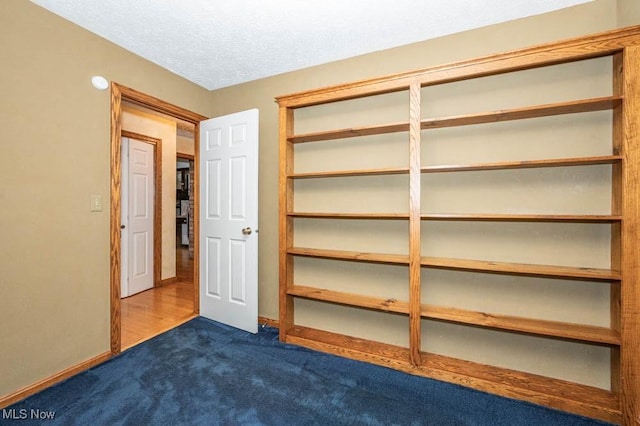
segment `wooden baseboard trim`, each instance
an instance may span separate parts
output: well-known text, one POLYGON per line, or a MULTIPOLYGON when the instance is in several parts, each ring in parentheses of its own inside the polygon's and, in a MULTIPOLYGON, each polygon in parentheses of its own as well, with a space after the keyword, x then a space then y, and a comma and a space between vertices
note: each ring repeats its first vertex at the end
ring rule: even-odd
POLYGON ((260 317, 259 315, 258 320, 258 324, 261 326, 267 326, 277 328, 279 329, 279 321, 277 320, 271 319, 264 317, 260 317))
POLYGON ((164 287, 164 286, 176 283, 178 280, 176 276, 168 278, 164 279, 163 278, 160 282, 159 287, 164 287))
POLYGON ((111 352, 108 351, 75 365, 61 371, 51 376, 41 380, 35 383, 22 388, 10 394, 0 397, 0 409, 5 408, 34 394, 39 392, 60 382, 77 374, 87 370, 108 360, 112 357, 111 352))

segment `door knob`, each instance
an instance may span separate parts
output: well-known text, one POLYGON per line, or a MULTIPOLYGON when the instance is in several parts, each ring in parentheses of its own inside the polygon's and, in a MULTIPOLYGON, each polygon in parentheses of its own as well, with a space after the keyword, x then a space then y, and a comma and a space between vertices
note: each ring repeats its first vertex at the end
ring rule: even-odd
POLYGON ((242 229, 242 233, 245 235, 249 235, 253 232, 252 231, 250 227, 247 227, 242 229))
POLYGON ((121 225, 120 228, 121 229, 125 229, 126 226, 125 225, 121 225))

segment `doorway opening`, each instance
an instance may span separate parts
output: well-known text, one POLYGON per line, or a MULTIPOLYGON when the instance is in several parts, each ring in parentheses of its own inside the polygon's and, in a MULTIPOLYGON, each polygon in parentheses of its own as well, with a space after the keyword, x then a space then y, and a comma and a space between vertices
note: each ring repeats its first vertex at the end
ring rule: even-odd
POLYGON ((194 274, 194 263, 193 261, 195 252, 194 248, 194 195, 193 191, 194 171, 194 155, 177 151, 176 166, 176 276, 179 281, 186 281, 191 280, 194 274))
POLYGON ((198 191, 198 179, 199 123, 208 118, 198 114, 113 82, 111 88, 111 157, 110 238, 111 255, 110 270, 110 317, 111 321, 110 345, 112 354, 119 354, 122 349, 121 256, 122 252, 121 229, 121 201, 122 187, 121 176, 122 164, 121 155, 122 145, 121 141, 122 133, 122 103, 126 102, 190 123, 194 126, 194 152, 193 165, 195 177, 192 181, 193 199, 193 277, 192 292, 194 316, 199 313, 199 292, 198 261, 199 247, 198 235, 199 225, 198 210, 199 206, 198 191))

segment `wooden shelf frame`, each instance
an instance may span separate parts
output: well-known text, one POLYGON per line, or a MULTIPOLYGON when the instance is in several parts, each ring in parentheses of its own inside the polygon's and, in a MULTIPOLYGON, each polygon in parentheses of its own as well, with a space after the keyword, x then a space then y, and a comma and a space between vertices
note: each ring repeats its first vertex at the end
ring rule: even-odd
POLYGON ((409 264, 409 255, 370 253, 340 250, 320 249, 312 248, 292 247, 287 250, 288 255, 329 259, 374 263, 388 264, 405 265, 409 264))
MULTIPOLYGON (((408 90, 412 83, 417 82, 424 87, 536 68, 608 56, 615 54, 638 45, 638 27, 629 27, 584 37, 580 37, 509 52, 412 71, 312 90, 276 97, 279 106, 288 109, 294 109, 408 90)), ((293 129, 286 137, 294 137, 293 129)), ((620 92, 613 95, 622 95, 620 92)))
POLYGON ((600 111, 611 110, 621 105, 622 101, 622 96, 611 96, 605 97, 579 100, 573 101, 502 110, 483 113, 479 113, 448 117, 434 118, 421 120, 421 130, 493 123, 570 114, 582 113, 600 111))
POLYGON ((407 348, 315 329, 294 325, 287 332, 287 342, 307 347, 313 349, 375 364, 416 375, 453 383, 510 398, 529 401, 556 409, 577 413, 611 422, 618 422, 622 416, 620 408, 620 395, 610 391, 562 380, 504 368, 492 366, 421 351, 422 364, 418 367, 411 364, 407 348))
MULTIPOLYGON (((616 282, 621 280, 621 276, 618 271, 607 269, 518 263, 467 259, 427 257, 421 257, 419 263, 420 267, 466 271, 471 271, 512 275, 520 275, 594 281, 616 282)), ((409 265, 410 259, 409 255, 358 252, 354 251, 292 247, 286 251, 288 255, 350 261, 387 264, 409 265)))
MULTIPOLYGON (((608 97, 595 98, 518 108, 501 110, 484 113, 469 114, 457 116, 432 118, 420 120, 420 130, 492 123, 552 116, 609 110, 616 108, 622 103, 622 96, 610 96, 608 97)), ((309 133, 289 136, 288 141, 295 144, 302 143, 325 141, 402 132, 408 132, 410 128, 410 122, 394 123, 309 133)))
MULTIPOLYGON (((540 336, 615 346, 620 345, 620 336, 616 330, 604 327, 569 323, 565 322, 535 319, 473 311, 449 307, 421 304, 421 318, 501 330, 504 330, 540 336)), ((287 291, 290 295, 307 299, 367 309, 383 312, 409 315, 409 303, 391 298, 374 297, 301 285, 294 285, 287 291)))
POLYGON ((401 301, 391 298, 386 299, 377 297, 364 297, 360 295, 325 289, 299 285, 294 285, 288 290, 288 294, 299 297, 308 299, 333 303, 337 304, 393 313, 408 315, 409 311, 409 305, 407 301, 401 301))
POLYGON ((465 259, 440 258, 430 257, 421 257, 421 266, 426 267, 444 269, 470 271, 517 275, 571 279, 599 281, 619 281, 621 277, 619 272, 611 269, 603 269, 565 266, 532 264, 465 259))
POLYGON ((620 336, 618 331, 609 328, 556 321, 544 320, 478 312, 454 308, 429 305, 422 305, 422 317, 426 319, 438 320, 481 327, 518 332, 548 337, 554 337, 584 342, 616 346, 620 346, 620 336))
POLYGON ((436 213, 432 214, 424 213, 421 216, 422 220, 429 221, 478 221, 501 222, 547 222, 570 223, 619 223, 622 219, 622 215, 593 215, 583 214, 565 215, 543 214, 440 214, 436 213))
POLYGON ((409 129, 409 125, 408 121, 403 123, 395 123, 371 126, 366 126, 336 130, 309 133, 290 136, 287 141, 295 144, 302 143, 325 141, 357 137, 377 135, 403 132, 407 132, 409 129))
MULTIPOLYGON (((613 165, 622 162, 623 157, 619 155, 610 155, 606 156, 583 157, 573 158, 563 158, 536 160, 511 161, 501 162, 453 165, 446 165, 424 166, 420 168, 421 173, 437 173, 494 170, 525 169, 600 165, 604 165, 608 164, 613 165)), ((410 168, 380 168, 376 169, 346 170, 294 173, 287 177, 295 179, 329 178, 357 176, 377 176, 410 174, 410 168)))
POLYGON ((631 27, 476 59, 278 97, 280 119, 280 340, 406 371, 552 407, 611 422, 632 425, 640 418, 640 359, 636 353, 640 343, 640 285, 640 261, 634 254, 640 249, 637 234, 640 227, 640 153, 639 135, 640 121, 640 27, 631 27), (426 173, 601 165, 611 165, 612 175, 611 214, 465 214, 420 212, 420 176, 426 173), (442 268, 492 273, 573 279, 601 282, 611 288, 611 328, 490 314, 421 304, 420 295, 420 272, 422 268, 442 268), (613 117, 613 155, 586 157, 453 165, 422 165, 420 159, 420 136, 435 128, 481 124, 611 109, 613 117), (423 257, 420 253, 420 224, 424 221, 460 221, 602 223, 611 225, 611 270, 423 257), (579 384, 427 353, 422 350, 420 323, 426 319, 580 341, 612 347, 611 392, 579 384), (447 117, 421 118, 420 107, 421 88, 435 85, 596 58, 613 57, 612 96, 447 117), (381 213, 295 212, 293 206, 294 180, 303 179, 383 175, 408 175, 409 184, 407 213, 381 213), (401 265, 409 270, 409 298, 402 302, 385 300, 365 295, 350 295, 293 284, 293 260, 296 256, 401 265), (406 131, 409 145, 409 163, 407 168, 397 168, 294 173, 294 144, 316 142, 406 131), (300 218, 327 219, 403 220, 409 223, 409 241, 408 256, 293 247, 294 221, 300 218), (409 318, 409 345, 405 348, 298 326, 294 322, 294 301, 296 297, 306 298, 405 315, 409 318), (409 121, 295 135, 294 130, 294 111, 299 108, 391 93, 400 91, 408 92, 409 121))
POLYGON ((382 168, 380 169, 347 170, 327 171, 316 172, 294 173, 288 176, 289 178, 296 179, 325 178, 339 177, 360 176, 409 175, 409 168, 382 168))
POLYGON ((327 212, 292 212, 287 214, 287 216, 295 218, 327 219, 347 219, 370 220, 409 220, 409 213, 349 213, 327 212))
POLYGON ((485 163, 462 165, 449 165, 425 166, 421 168, 421 173, 432 173, 455 172, 493 170, 523 169, 538 168, 583 166, 612 164, 620 163, 623 156, 615 155, 609 156, 566 158, 535 160, 514 161, 506 162, 485 163))
MULTIPOLYGON (((422 213, 420 218, 424 221, 448 221, 493 222, 546 222, 569 223, 617 223, 622 221, 622 215, 599 215, 579 214, 567 215, 545 214, 488 214, 432 213, 422 213)), ((354 213, 332 212, 291 212, 286 215, 295 218, 326 219, 388 220, 409 220, 409 213, 354 213)))

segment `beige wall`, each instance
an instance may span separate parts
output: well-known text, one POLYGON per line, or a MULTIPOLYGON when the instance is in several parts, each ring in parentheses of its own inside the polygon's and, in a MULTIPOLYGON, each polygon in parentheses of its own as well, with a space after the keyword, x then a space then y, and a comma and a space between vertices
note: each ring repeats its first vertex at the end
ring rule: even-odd
POLYGON ((640 22, 640 3, 636 0, 618 0, 618 11, 617 16, 618 22, 618 26, 622 27, 634 25, 638 25, 640 22))
MULTIPOLYGON (((94 73, 210 117, 255 107, 260 108, 260 315, 276 319, 278 312, 277 205, 278 148, 277 110, 273 96, 447 62, 608 29, 637 22, 638 10, 632 0, 620 0, 620 11, 615 0, 598 0, 574 8, 333 63, 212 92, 208 92, 65 21, 25 0, 2 0, 0 8, 0 45, 3 61, 0 71, 3 93, 0 102, 0 122, 3 128, 0 192, 2 238, 0 244, 0 343, 0 397, 108 350, 109 337, 109 93, 94 90, 88 82, 94 73), (105 204, 103 212, 89 213, 89 195, 102 194, 105 204)), ((387 325, 373 317, 371 324, 387 325)), ((370 319, 365 315, 358 315, 358 322, 370 319)), ((324 310, 312 320, 328 315, 324 310)))
POLYGON ((90 77, 96 74, 205 115, 210 108, 209 92, 170 73, 24 0, 3 0, 0 4, 0 49, 2 60, 1 73, 0 121, 2 129, 2 151, 0 155, 0 230, 0 397, 109 350, 109 240, 110 96, 108 91, 99 92, 90 85, 90 77), (105 206, 102 212, 90 213, 91 194, 101 194, 105 206))
POLYGON ((183 154, 194 155, 194 150, 195 146, 194 141, 194 136, 192 135, 187 136, 187 135, 178 131, 177 138, 177 147, 176 151, 183 154))
POLYGON ((161 140, 162 154, 162 250, 161 280, 176 277, 176 165, 177 127, 176 122, 160 117, 156 114, 150 114, 138 109, 130 109, 123 105, 122 124, 122 129, 130 131, 147 136, 153 137, 161 140))
MULTIPOLYGON (((259 314, 266 317, 278 318, 278 231, 277 227, 278 117, 274 96, 445 63, 616 28, 618 20, 617 1, 600 0, 572 8, 289 73, 212 92, 212 116, 257 107, 260 111, 260 217, 259 314)), ((457 329, 453 326, 425 323, 425 350, 569 379, 605 388, 609 386, 608 349, 542 339, 498 336, 494 332, 457 329), (530 350, 542 346, 543 362, 530 350), (584 359, 579 363, 572 361, 576 355, 584 359)), ((425 224, 422 232, 432 232, 436 239, 423 246, 424 251, 483 258, 488 255, 498 259, 533 263, 553 260, 558 252, 545 249, 568 237, 552 225, 534 229, 502 225, 501 229, 486 224, 462 231, 444 225, 432 230, 425 224), (526 248, 522 258, 514 260, 514 243, 502 237, 503 245, 486 253, 480 237, 502 232, 515 239, 537 233, 543 235, 526 248)), ((406 207, 406 178, 340 178, 334 187, 310 181, 297 183, 296 209, 303 211, 327 208, 326 197, 335 197, 341 207, 360 211, 366 203, 372 211, 403 211, 406 207), (367 185, 378 188, 378 192, 361 189, 367 185), (344 191, 350 183, 359 189, 344 191)), ((330 330, 407 346, 407 320, 403 318, 299 300, 296 321, 330 330)), ((407 252, 406 229, 395 223, 376 224, 375 233, 368 224, 352 222, 348 224, 299 220, 296 244, 370 251, 377 243, 382 252, 407 252)), ((407 272, 401 268, 348 265, 297 259, 296 281, 307 284, 320 283, 325 287, 351 285, 375 294, 406 300, 407 272), (376 269, 375 278, 367 272, 376 269)), ((369 120, 388 122, 406 119, 405 94, 393 94, 378 100, 355 101, 345 108, 335 105, 296 111, 296 132, 365 124, 369 120), (369 112, 373 105, 387 116, 369 112)), ((488 288, 487 292, 469 291, 469 284, 453 286, 440 274, 432 278, 434 286, 424 293, 426 303, 460 303, 459 307, 515 314, 523 305, 512 300, 529 300, 540 294, 540 282, 524 281, 510 303, 495 302, 491 295, 505 293, 510 284, 500 279, 475 282, 476 287, 488 288)), ((463 84, 450 88, 422 90, 425 98, 439 101, 422 104, 429 114, 465 113, 458 107, 475 108, 479 96, 485 104, 477 110, 506 107, 499 102, 525 102, 544 102, 536 88, 512 96, 511 91, 520 83, 511 79, 501 86, 491 82, 480 88, 463 84)), ((371 167, 404 165, 408 159, 403 154, 403 141, 384 135, 373 144, 366 141, 346 148, 337 155, 323 151, 319 144, 301 145, 296 170, 342 169, 352 159, 365 161, 371 167)), ((555 283, 544 285, 547 298, 536 298, 541 307, 530 310, 529 315, 547 319, 559 310, 561 316, 596 324, 608 323, 608 291, 590 283, 578 305, 565 310, 557 300, 570 297, 577 283, 555 283)), ((549 92, 568 97, 588 95, 584 90, 610 91, 610 63, 600 59, 582 70, 580 65, 548 75, 540 73, 523 77, 526 82, 540 83, 551 77, 549 92), (578 83, 559 78, 576 71, 580 77, 578 83)), ((592 250, 582 249, 566 262, 595 262, 597 266, 608 266, 606 226, 588 229, 578 226, 571 229, 573 241, 595 243, 592 250)), ((478 195, 458 191, 449 196, 451 183, 435 182, 441 203, 454 203, 455 208, 473 211, 481 200, 478 195), (455 204, 457 198, 471 202, 455 204)), ((609 180, 606 169, 597 172, 599 179, 572 207, 592 198, 607 204, 609 180)), ((600 115, 596 125, 582 128, 583 134, 570 136, 576 140, 585 135, 593 142, 601 136, 610 149, 609 119, 600 115)), ((447 150, 443 144, 434 146, 431 152, 440 161, 461 161, 461 151, 469 158, 469 146, 456 150, 447 150)), ((522 153, 505 146, 503 141, 498 150, 512 156, 528 155, 534 158, 541 152, 561 156, 557 140, 540 147, 537 152, 522 153)), ((545 183, 561 177, 555 172, 545 176, 543 172, 535 175, 534 191, 544 191, 545 183)), ((577 175, 563 181, 563 188, 576 192, 573 181, 577 175)), ((461 191, 479 176, 462 176, 461 191)), ((530 201, 515 187, 512 196, 523 202, 530 201)), ((596 152, 608 149, 595 143, 587 148, 596 152)), ((446 140, 460 142, 460 134, 446 135, 446 140)), ((436 210, 442 206, 426 204, 423 208, 436 210)), ((549 204, 536 207, 543 210, 551 208, 549 204)), ((536 141, 536 135, 529 135, 527 140, 536 141)), ((475 150, 476 155, 487 151, 475 150)))

